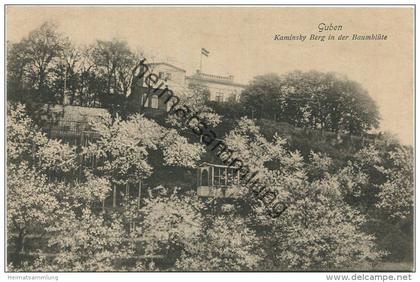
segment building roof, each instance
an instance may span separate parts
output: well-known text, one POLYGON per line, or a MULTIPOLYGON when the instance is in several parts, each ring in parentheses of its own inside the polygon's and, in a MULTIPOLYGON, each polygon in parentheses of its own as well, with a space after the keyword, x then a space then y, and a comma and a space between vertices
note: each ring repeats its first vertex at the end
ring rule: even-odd
POLYGON ((183 69, 169 63, 163 62, 158 62, 156 63, 150 63, 147 65, 165 65, 173 68, 183 72, 185 72, 187 71, 183 69))
POLYGON ((199 74, 195 74, 191 76, 186 76, 187 81, 188 80, 193 80, 203 82, 207 82, 232 86, 241 87, 243 88, 247 86, 244 84, 237 83, 233 82, 233 78, 229 77, 220 76, 201 73, 199 74))
MULTIPOLYGON (((188 76, 184 77, 188 80, 194 80, 198 81, 215 83, 220 84, 232 86, 241 87, 243 88, 247 86, 245 84, 237 83, 233 82, 233 77, 232 75, 228 76, 224 76, 209 74, 199 72, 195 74, 190 76, 188 76)), ((158 62, 154 63, 150 63, 147 65, 165 65, 178 70, 186 73, 186 70, 178 67, 172 64, 165 62, 158 62)))
POLYGON ((228 168, 235 169, 235 167, 223 165, 216 164, 212 163, 204 162, 200 164, 199 167, 207 167, 205 166, 213 167, 224 168, 228 168))

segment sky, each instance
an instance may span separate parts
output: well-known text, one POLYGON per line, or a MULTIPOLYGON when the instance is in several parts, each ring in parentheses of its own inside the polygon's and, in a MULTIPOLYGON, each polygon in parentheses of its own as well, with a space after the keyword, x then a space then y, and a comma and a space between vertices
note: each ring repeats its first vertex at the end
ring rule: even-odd
POLYGON ((6 37, 8 41, 18 42, 45 21, 54 21, 58 26, 60 31, 67 35, 75 44, 90 44, 98 40, 118 39, 127 41, 133 51, 144 53, 149 60, 170 62, 186 70, 188 75, 199 69, 201 48, 206 48, 210 53, 209 57, 204 57, 202 71, 208 73, 222 75, 233 74, 237 83, 248 83, 254 76, 269 73, 283 74, 295 70, 307 71, 311 70, 340 73, 361 84, 378 105, 381 116, 381 130, 385 130, 397 135, 403 144, 413 145, 413 8, 401 7, 385 8, 357 7, 216 7, 110 6, 106 7, 96 6, 8 6, 6 12, 6 37), (388 39, 380 41, 367 41, 337 40, 340 34, 349 35, 358 34, 362 35, 379 34, 386 35, 388 39), (306 41, 290 41, 274 40, 275 34, 284 35, 307 35, 306 41), (342 26, 341 30, 319 32, 318 27, 320 23, 342 26), (336 40, 330 41, 309 40, 310 34, 319 35, 334 35, 336 40))

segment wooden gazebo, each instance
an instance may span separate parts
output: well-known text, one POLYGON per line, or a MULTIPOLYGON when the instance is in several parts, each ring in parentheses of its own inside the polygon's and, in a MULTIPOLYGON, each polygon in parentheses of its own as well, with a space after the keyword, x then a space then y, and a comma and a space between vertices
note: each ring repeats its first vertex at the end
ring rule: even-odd
POLYGON ((208 163, 204 163, 199 167, 197 169, 197 192, 198 196, 203 197, 235 198, 239 196, 239 186, 240 178, 239 171, 235 168, 222 165, 212 164, 208 163))

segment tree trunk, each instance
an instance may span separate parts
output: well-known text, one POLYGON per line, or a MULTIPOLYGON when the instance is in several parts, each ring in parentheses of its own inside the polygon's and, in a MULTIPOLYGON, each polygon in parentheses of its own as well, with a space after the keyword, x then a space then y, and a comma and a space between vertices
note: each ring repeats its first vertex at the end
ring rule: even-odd
POLYGON ((15 243, 15 250, 12 256, 11 260, 14 266, 18 267, 21 265, 22 261, 22 254, 24 249, 24 245, 25 235, 24 229, 20 229, 22 230, 19 230, 18 235, 15 239, 14 241, 15 243))

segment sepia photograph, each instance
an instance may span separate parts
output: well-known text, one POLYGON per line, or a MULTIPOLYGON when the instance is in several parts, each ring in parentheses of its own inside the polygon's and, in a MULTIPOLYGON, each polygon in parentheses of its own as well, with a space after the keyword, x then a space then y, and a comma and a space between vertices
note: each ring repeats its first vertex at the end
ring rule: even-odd
MULTIPOLYGON (((16 281, 19 273, 112 272, 407 272, 393 275, 390 280, 411 280, 411 272, 415 272, 415 190, 414 163, 415 5, 389 6, 329 6, 95 5, 10 5, 4 5, 5 22, 4 57, 4 215, 5 272, 16 281)), ((375 280, 364 276, 360 279, 345 274, 330 276, 327 280, 375 280)))

